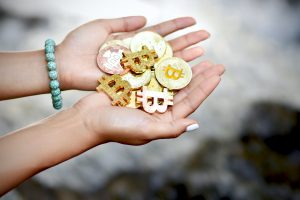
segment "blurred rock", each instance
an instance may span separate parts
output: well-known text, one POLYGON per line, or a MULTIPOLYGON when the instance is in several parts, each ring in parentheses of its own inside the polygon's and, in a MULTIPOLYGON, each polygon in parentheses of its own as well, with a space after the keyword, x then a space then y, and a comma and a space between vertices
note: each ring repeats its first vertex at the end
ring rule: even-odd
POLYGON ((261 103, 256 105, 255 105, 250 115, 245 122, 246 126, 243 132, 242 142, 244 146, 244 156, 253 163, 260 174, 269 184, 283 184, 292 188, 293 189, 300 189, 300 146, 299 142, 300 136, 299 137, 300 127, 300 111, 293 108, 275 103, 261 103))

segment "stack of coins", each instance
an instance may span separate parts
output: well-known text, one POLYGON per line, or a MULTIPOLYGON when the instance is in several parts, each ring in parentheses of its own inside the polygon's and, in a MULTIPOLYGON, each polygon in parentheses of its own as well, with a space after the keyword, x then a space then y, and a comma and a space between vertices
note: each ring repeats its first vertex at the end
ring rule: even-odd
POLYGON ((159 34, 148 31, 138 33, 131 38, 127 38, 123 40, 112 40, 108 41, 101 46, 97 58, 97 62, 100 69, 110 75, 104 75, 98 80, 100 84, 97 88, 98 93, 102 91, 109 95, 112 100, 112 105, 124 106, 132 108, 141 108, 150 113, 158 112, 162 113, 166 111, 169 106, 173 105, 173 98, 177 91, 187 86, 190 82, 192 78, 192 72, 190 67, 182 58, 173 57, 173 51, 170 45, 159 34))

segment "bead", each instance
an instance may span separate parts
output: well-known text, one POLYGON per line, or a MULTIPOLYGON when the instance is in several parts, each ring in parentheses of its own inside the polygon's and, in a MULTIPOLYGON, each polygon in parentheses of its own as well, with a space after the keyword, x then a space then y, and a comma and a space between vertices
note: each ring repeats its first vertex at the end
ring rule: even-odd
POLYGON ((53 108, 56 108, 54 109, 58 110, 62 108, 62 105, 58 106, 53 108))
POLYGON ((50 62, 51 61, 55 61, 55 54, 53 53, 46 53, 46 61, 50 62))
POLYGON ((61 100, 59 101, 53 102, 53 107, 56 109, 61 109, 62 107, 62 101, 61 100))
POLYGON ((62 99, 61 95, 56 95, 58 96, 52 96, 52 101, 55 102, 63 100, 62 99))
POLYGON ((54 46, 50 45, 46 45, 45 48, 45 53, 54 53, 55 49, 54 46))
POLYGON ((58 75, 56 71, 49 71, 48 74, 50 79, 53 80, 57 79, 58 75))
POLYGON ((45 42, 45 46, 49 45, 54 46, 56 45, 54 40, 50 39, 47 39, 45 42))
POLYGON ((54 40, 50 39, 47 39, 45 42, 45 55, 47 63, 48 73, 48 75, 51 81, 50 81, 49 85, 51 89, 51 94, 53 107, 58 110, 62 108, 62 100, 60 86, 58 79, 57 81, 58 75, 58 74, 56 70, 57 68, 55 61, 55 44, 54 40))
POLYGON ((59 82, 56 80, 51 80, 49 85, 51 89, 55 89, 59 88, 59 82))
POLYGON ((61 92, 59 88, 55 89, 52 89, 51 92, 52 96, 57 96, 61 94, 61 92))
POLYGON ((51 61, 47 63, 47 66, 49 71, 56 70, 56 63, 52 61, 51 61))

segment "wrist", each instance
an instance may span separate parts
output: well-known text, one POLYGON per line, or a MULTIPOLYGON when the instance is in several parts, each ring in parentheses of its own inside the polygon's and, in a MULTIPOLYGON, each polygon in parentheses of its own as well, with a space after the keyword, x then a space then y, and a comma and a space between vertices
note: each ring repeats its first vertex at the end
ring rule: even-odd
POLYGON ((48 144, 44 146, 44 155, 40 157, 45 157, 45 159, 41 159, 39 164, 40 170, 51 167, 65 161, 82 153, 98 145, 100 141, 96 138, 94 134, 91 134, 85 126, 84 122, 81 117, 77 110, 72 107, 60 112, 40 122, 38 126, 42 130, 47 130, 43 133, 47 134, 47 138, 48 144))
POLYGON ((68 134, 73 137, 77 139, 82 145, 82 147, 86 148, 90 148, 96 145, 95 141, 96 139, 92 133, 91 135, 91 133, 86 125, 86 122, 81 114, 76 108, 72 107, 71 107, 62 111, 55 115, 52 119, 50 117, 48 123, 55 125, 56 124, 60 123, 61 125, 60 127, 64 133, 68 134))
POLYGON ((97 145, 101 144, 109 142, 108 141, 102 131, 105 131, 105 125, 100 131, 97 127, 101 126, 101 121, 99 121, 97 120, 97 116, 92 116, 91 113, 94 113, 94 110, 90 110, 85 107, 80 100, 79 102, 72 106, 72 108, 76 114, 78 118, 78 120, 80 120, 85 133, 87 134, 91 141, 92 141, 96 144, 93 145, 97 145), (94 125, 97 124, 96 126, 94 125))
POLYGON ((59 83, 60 81, 61 90, 67 90, 72 89, 72 82, 70 72, 69 73, 70 69, 68 71, 68 66, 66 62, 66 55, 64 55, 64 49, 63 45, 59 44, 57 44, 55 50, 56 61, 58 74, 59 83))

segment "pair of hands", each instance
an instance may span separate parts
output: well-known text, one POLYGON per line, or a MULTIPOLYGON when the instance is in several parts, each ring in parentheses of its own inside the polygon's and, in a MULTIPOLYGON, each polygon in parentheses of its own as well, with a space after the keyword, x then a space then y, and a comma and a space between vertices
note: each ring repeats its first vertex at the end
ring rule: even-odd
MULTIPOLYGON (((223 65, 216 65, 207 61, 197 64, 192 68, 193 76, 191 83, 177 94, 174 99, 174 106, 169 108, 168 111, 162 114, 157 113, 153 114, 149 114, 143 111, 137 109, 125 108, 111 106, 111 101, 107 95, 103 93, 93 93, 87 96, 82 99, 72 107, 80 117, 87 131, 97 140, 104 142, 114 141, 125 144, 136 145, 144 144, 156 139, 171 138, 177 137, 185 131, 187 126, 198 123, 194 120, 186 118, 189 115, 194 112, 216 87, 220 81, 220 76, 224 73, 224 69, 223 65)), ((125 18, 98 20, 93 21, 83 25, 69 33, 62 43, 57 46, 57 59, 62 89, 95 90, 98 84, 97 81, 100 76, 104 74, 97 65, 96 60, 99 48, 105 41, 112 39, 122 39, 133 36, 136 32, 147 30, 156 32, 163 36, 167 35, 195 24, 195 20, 189 17, 179 18, 164 22, 147 28, 141 29, 145 24, 147 20, 143 17, 126 17, 125 18)), ((202 47, 187 48, 210 37, 206 31, 200 30, 201 31, 192 32, 169 41, 174 52, 174 56, 179 57, 188 62, 200 57, 203 53, 202 47)))

